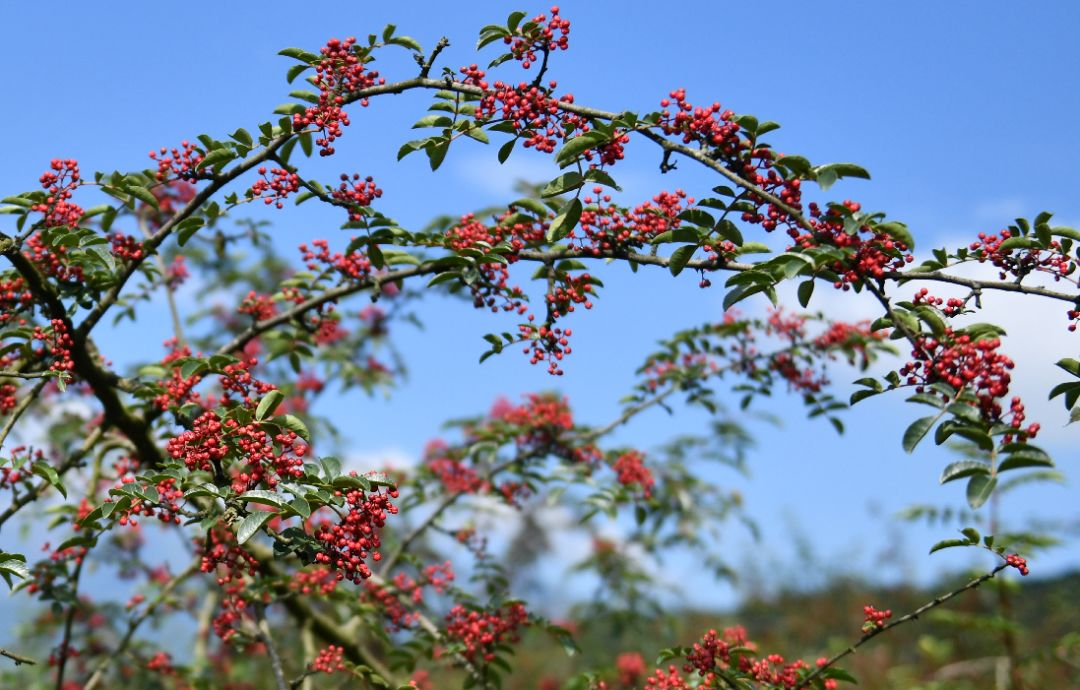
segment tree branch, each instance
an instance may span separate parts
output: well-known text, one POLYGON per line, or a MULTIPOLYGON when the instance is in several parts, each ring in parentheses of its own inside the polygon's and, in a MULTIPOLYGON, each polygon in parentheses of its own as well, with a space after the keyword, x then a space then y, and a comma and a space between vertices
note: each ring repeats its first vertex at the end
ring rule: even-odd
POLYGON ((807 687, 828 669, 847 656, 856 652, 860 647, 879 635, 898 626, 915 620, 925 613, 943 604, 961 593, 978 587, 985 582, 993 578, 1000 572, 1009 566, 1004 562, 989 572, 969 582, 963 586, 938 597, 923 605, 910 613, 890 622, 863 635, 861 639, 844 650, 832 656, 822 665, 799 681, 793 690, 801 690, 807 687))
POLYGON ((8 658, 15 662, 15 666, 24 665, 35 665, 38 663, 35 659, 1 648, 0 649, 0 656, 8 658))

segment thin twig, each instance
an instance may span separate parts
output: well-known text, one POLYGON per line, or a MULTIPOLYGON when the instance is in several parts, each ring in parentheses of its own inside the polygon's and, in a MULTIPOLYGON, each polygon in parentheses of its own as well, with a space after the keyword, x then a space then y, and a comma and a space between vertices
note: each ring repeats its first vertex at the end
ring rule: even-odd
POLYGON ((847 656, 856 652, 860 647, 879 635, 898 626, 915 620, 925 613, 943 604, 961 593, 978 587, 985 582, 993 578, 1000 572, 1009 566, 1004 562, 989 572, 969 582, 963 586, 938 597, 907 614, 882 626, 864 634, 862 638, 844 650, 834 655, 812 672, 798 682, 793 690, 801 690, 807 687, 817 678, 828 669, 847 656))
POLYGON ((0 448, 2 448, 5 441, 10 434, 21 415, 26 411, 43 389, 48 382, 48 379, 42 379, 36 383, 11 412, 9 417, 0 431, 0 448))
POLYGON ((16 666, 23 665, 35 665, 38 663, 35 659, 1 648, 0 649, 0 656, 8 658, 14 661, 16 666))
POLYGON ((255 602, 254 609, 256 622, 257 636, 267 649, 278 690, 290 690, 290 685, 285 677, 281 659, 272 638, 268 622, 265 615, 265 606, 259 602, 255 602))
MULTIPOLYGON (((81 448, 69 456, 59 467, 55 468, 58 476, 62 478, 67 472, 80 464, 87 453, 93 448, 103 435, 102 427, 96 427, 85 440, 81 448)), ((53 485, 44 479, 27 492, 14 499, 7 509, 0 513, 0 527, 26 505, 33 502, 46 490, 53 485)))
POLYGON ((70 655, 71 638, 75 614, 79 606, 78 589, 82 569, 87 557, 85 554, 77 563, 72 579, 72 601, 68 609, 64 624, 63 633, 57 665, 56 684, 56 690, 63 690, 63 683, 67 661, 70 655))
POLYGON ((201 560, 192 563, 189 567, 166 583, 155 598, 150 602, 140 614, 130 619, 125 633, 113 651, 103 657, 84 686, 82 690, 94 690, 101 681, 109 665, 118 658, 126 650, 138 628, 149 618, 154 614, 159 606, 166 601, 176 587, 199 570, 201 560))

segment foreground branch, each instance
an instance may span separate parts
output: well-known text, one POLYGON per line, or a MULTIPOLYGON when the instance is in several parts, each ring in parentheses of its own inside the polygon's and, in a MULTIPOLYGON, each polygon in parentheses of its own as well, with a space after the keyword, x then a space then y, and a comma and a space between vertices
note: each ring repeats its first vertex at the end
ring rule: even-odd
POLYGON ((814 671, 804 678, 795 686, 794 690, 801 690, 807 687, 828 669, 847 656, 856 652, 860 647, 879 635, 898 626, 915 620, 925 613, 943 604, 961 593, 974 589, 994 577, 1005 568, 1009 567, 1007 563, 1002 563, 989 572, 971 581, 959 588, 936 598, 905 615, 867 633, 857 642, 831 657, 814 671))
POLYGON ((35 659, 1 648, 0 649, 0 656, 8 658, 14 661, 16 666, 23 665, 36 665, 37 661, 35 659))

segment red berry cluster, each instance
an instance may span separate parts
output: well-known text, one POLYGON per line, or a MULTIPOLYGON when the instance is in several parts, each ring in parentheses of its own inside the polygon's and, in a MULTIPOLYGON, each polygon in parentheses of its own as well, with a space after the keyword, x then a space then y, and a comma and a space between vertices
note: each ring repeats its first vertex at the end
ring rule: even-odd
POLYGON ((181 286, 190 275, 183 255, 177 254, 166 267, 164 275, 164 279, 165 283, 169 289, 174 290, 181 286))
POLYGON ((15 488, 16 484, 23 488, 27 488, 32 483, 33 473, 24 469, 29 463, 44 460, 43 451, 31 449, 26 446, 21 445, 11 449, 10 461, 13 466, 0 468, 0 489, 7 488, 15 488))
POLYGON ((136 262, 141 260, 145 256, 142 244, 135 237, 126 235, 120 232, 116 232, 110 237, 111 243, 111 254, 119 260, 136 262))
POLYGON ((692 686, 683 678, 674 665, 670 665, 666 670, 657 668, 646 680, 645 685, 646 690, 689 690, 692 686))
POLYGON ((537 51, 547 53, 568 48, 568 36, 570 28, 570 21, 559 17, 559 6, 552 6, 550 19, 541 13, 519 27, 516 35, 506 36, 504 40, 514 58, 522 62, 522 67, 528 69, 537 59, 537 51))
POLYGON ((868 633, 884 627, 892 616, 891 610, 878 610, 871 605, 866 605, 863 610, 865 618, 862 627, 863 633, 868 633))
POLYGON ((320 650, 315 659, 309 664, 309 668, 312 672, 328 674, 346 670, 347 668, 344 661, 344 649, 340 646, 330 645, 320 650))
POLYGON ((1016 554, 1011 554, 1005 557, 1005 561, 1007 565, 1015 568, 1024 576, 1028 575, 1030 571, 1029 570, 1026 559, 1016 554))
POLYGON ((568 139, 576 132, 588 131, 588 121, 580 116, 563 111, 560 106, 573 103, 573 94, 568 94, 555 98, 551 94, 558 82, 550 81, 547 89, 538 85, 521 82, 515 86, 498 80, 490 88, 484 78, 484 72, 472 65, 460 69, 466 76, 464 83, 477 85, 485 91, 476 107, 475 116, 478 123, 486 123, 497 121, 509 122, 525 148, 532 148, 545 153, 553 153, 559 141, 568 139))
MULTIPOLYGON (((955 332, 947 327, 940 339, 925 335, 918 337, 916 346, 912 353, 913 361, 900 368, 899 374, 906 378, 907 384, 916 386, 921 393, 927 385, 940 381, 946 383, 958 391, 967 388, 977 397, 979 410, 984 420, 993 423, 1003 421, 1003 410, 998 400, 1008 394, 1014 363, 1010 358, 997 351, 1002 342, 997 338, 973 339, 970 335, 955 332)), ((1010 425, 1019 430, 1025 418, 1025 408, 1019 398, 1013 397, 1010 408, 1010 425)), ((1039 429, 1039 424, 1032 424, 1026 431, 1026 437, 1034 437, 1039 429)))
MULTIPOLYGON (((320 155, 327 156, 334 154, 333 142, 342 134, 341 127, 350 125, 349 117, 342 107, 348 99, 355 98, 357 92, 385 82, 376 71, 367 71, 362 57, 355 48, 356 37, 349 37, 342 41, 332 37, 320 51, 323 57, 315 66, 316 72, 313 83, 320 91, 317 105, 306 108, 305 113, 293 115, 293 130, 298 131, 313 125, 321 136, 314 141, 320 148, 320 155)), ((366 107, 368 101, 364 97, 359 103, 366 107)))
POLYGON ((423 603, 424 587, 430 587, 437 593, 444 594, 455 576, 451 565, 449 561, 444 563, 429 565, 422 572, 419 580, 415 580, 404 573, 397 574, 393 579, 393 586, 382 586, 370 581, 365 582, 365 599, 379 605, 388 621, 388 631, 395 632, 410 627, 419 619, 419 614, 407 607, 406 602, 416 605, 423 603))
POLYGON ((815 202, 810 204, 810 223, 814 231, 805 233, 793 227, 788 232, 795 242, 793 249, 804 249, 816 247, 836 247, 844 250, 847 255, 847 259, 835 261, 831 267, 838 275, 835 287, 847 290, 865 278, 882 279, 887 271, 896 271, 915 260, 905 243, 868 224, 860 224, 852 232, 848 231, 848 221, 861 210, 861 204, 848 200, 841 205, 833 204, 824 213, 815 202))
POLYGON ((171 151, 165 147, 161 147, 158 151, 151 151, 148 156, 158 164, 158 171, 155 178, 161 183, 174 178, 188 181, 200 178, 197 169, 204 159, 203 153, 187 140, 181 142, 180 149, 172 148, 171 151))
POLYGON ((340 252, 330 253, 327 240, 318 239, 311 242, 312 248, 305 244, 298 246, 303 258, 310 270, 317 271, 331 269, 341 274, 344 278, 354 280, 362 280, 370 276, 372 269, 371 261, 366 255, 360 252, 353 252, 347 255, 340 252))
POLYGON ((332 306, 326 315, 321 315, 316 318, 316 331, 314 335, 314 340, 316 344, 325 346, 334 344, 343 340, 348 336, 348 330, 342 327, 340 319, 335 317, 332 306))
POLYGON ((158 207, 156 211, 150 206, 144 203, 140 204, 139 208, 140 212, 151 214, 151 224, 156 228, 181 207, 190 202, 195 196, 197 192, 196 186, 192 183, 180 180, 170 180, 162 184, 157 185, 151 188, 151 192, 157 201, 158 207))
POLYGON ((619 654, 616 659, 615 665, 618 676, 618 682, 620 687, 628 689, 636 686, 646 674, 646 666, 644 658, 639 653, 633 652, 619 654))
POLYGON ((75 365, 72 359, 71 351, 74 346, 74 341, 67 329, 65 322, 60 319, 52 319, 50 323, 51 329, 47 331, 41 327, 35 327, 32 333, 32 338, 43 343, 46 347, 36 352, 36 356, 43 358, 47 356, 51 359, 50 366, 50 371, 64 372, 70 375, 74 371, 75 365))
POLYGON ((256 322, 265 320, 271 318, 277 314, 277 307, 270 295, 259 294, 254 291, 249 291, 237 309, 238 313, 250 315, 256 322))
POLYGON ((575 311, 575 304, 581 304, 587 309, 591 309, 593 305, 589 298, 595 293, 594 285, 596 281, 587 272, 576 276, 568 274, 557 274, 553 286, 546 296, 550 315, 554 319, 575 311))
POLYGON ((440 440, 436 440, 428 443, 425 449, 425 457, 424 464, 439 480, 444 490, 448 493, 486 493, 490 488, 490 483, 481 477, 476 470, 464 464, 462 460, 450 452, 446 443, 440 440))
POLYGON ((490 412, 490 416, 497 425, 493 429, 511 433, 520 451, 526 454, 535 455, 546 452, 561 455, 566 454, 564 437, 567 432, 573 429, 574 421, 567 399, 550 394, 541 394, 529 393, 523 405, 514 405, 502 398, 496 401, 490 412))
POLYGON ((740 653, 733 662, 733 650, 737 648, 753 649, 753 645, 747 642, 745 630, 740 627, 725 629, 722 637, 714 630, 710 630, 699 643, 694 644, 691 652, 687 654, 687 663, 682 669, 687 673, 697 672, 707 686, 711 686, 719 677, 717 672, 734 668, 750 680, 783 688, 794 688, 798 683, 804 670, 808 668, 806 662, 799 660, 788 662, 779 654, 771 654, 760 658, 740 653))
POLYGON ((62 282, 82 283, 84 278, 83 267, 76 265, 72 266, 67 263, 68 247, 61 245, 49 245, 42 233, 36 233, 28 238, 24 244, 24 254, 35 266, 45 274, 62 282))
POLYGON ((680 135, 683 143, 699 143, 718 151, 729 157, 739 154, 743 148, 740 137, 741 127, 734 121, 735 113, 730 110, 722 110, 720 103, 714 103, 707 107, 694 106, 687 101, 685 88, 679 88, 669 92, 669 98, 661 99, 660 104, 663 109, 661 113, 660 128, 666 135, 680 135), (674 116, 669 109, 674 105, 674 116))
POLYGON ((610 195, 602 194, 604 188, 597 186, 592 191, 596 196, 587 196, 582 200, 586 205, 582 212, 579 225, 567 236, 579 251, 597 256, 602 253, 626 250, 643 246, 662 233, 678 228, 682 222, 677 217, 684 209, 684 203, 689 206, 694 204, 694 198, 688 198, 682 189, 671 192, 663 191, 631 210, 620 208, 612 204, 610 195))
POLYGON ((151 671, 169 677, 178 677, 179 673, 172 663, 171 655, 167 652, 161 651, 152 656, 146 663, 146 668, 151 671))
POLYGON ((997 235, 978 233, 978 241, 972 242, 969 246, 980 263, 989 262, 1000 270, 999 276, 1002 281, 1008 276, 1021 277, 1035 271, 1049 273, 1057 281, 1073 273, 1077 266, 1076 261, 1068 254, 1062 251, 1061 243, 1057 240, 1052 240, 1046 248, 1002 248, 1003 244, 1012 237, 1022 237, 1021 233, 1006 228, 997 235))
MULTIPOLYGON (((184 491, 176 486, 176 480, 168 477, 155 485, 159 500, 152 502, 136 498, 132 499, 127 508, 114 512, 120 525, 138 527, 138 516, 155 517, 163 523, 180 525, 181 521, 179 502, 184 498, 184 491)), ((122 478, 120 486, 135 483, 135 478, 129 475, 122 478)), ((113 498, 109 497, 105 502, 112 502, 113 498)))
POLYGON ((378 551, 381 544, 380 532, 390 514, 397 514, 397 507, 389 501, 399 495, 395 487, 382 491, 377 491, 367 494, 360 489, 353 489, 344 493, 347 511, 337 524, 322 523, 313 535, 322 543, 322 549, 315 557, 317 562, 334 568, 343 574, 344 578, 356 583, 371 576, 371 571, 365 562, 369 557, 377 562, 381 557, 378 551))
POLYGON ((369 176, 363 178, 358 174, 348 175, 343 173, 340 177, 341 181, 337 189, 332 192, 332 198, 349 209, 349 221, 360 221, 365 217, 360 208, 370 206, 373 200, 382 196, 382 190, 377 187, 373 181, 373 177, 369 176))
POLYGON ((839 321, 831 322, 826 330, 816 337, 812 342, 815 348, 827 353, 830 358, 834 357, 833 351, 839 350, 845 353, 849 362, 865 369, 869 362, 869 356, 867 352, 867 343, 884 340, 887 336, 887 331, 883 329, 876 331, 870 331, 870 322, 865 320, 853 323, 839 321))
POLYGON ((220 378, 223 394, 219 401, 223 405, 228 405, 232 402, 230 394, 237 394, 244 405, 252 407, 257 403, 257 399, 276 389, 275 385, 267 383, 253 377, 250 370, 257 365, 258 360, 253 357, 224 366, 220 378))
POLYGON ((493 246, 505 243, 513 252, 506 258, 512 262, 517 260, 516 254, 523 248, 544 242, 547 225, 524 217, 512 206, 496 217, 494 225, 487 225, 477 219, 472 213, 462 216, 459 223, 448 229, 445 234, 447 246, 456 251, 474 249, 486 254, 491 252, 493 246))
POLYGON ((301 181, 298 175, 283 168, 276 168, 268 169, 264 166, 258 168, 257 172, 262 178, 254 182, 248 193, 251 198, 262 198, 266 205, 274 204, 279 209, 283 208, 283 202, 289 195, 298 191, 301 186, 301 181))
POLYGON ((771 355, 768 367, 787 382, 791 390, 813 393, 819 392, 830 382, 823 370, 819 372, 808 366, 803 367, 790 352, 778 352, 771 355))
POLYGON ((294 573, 289 582, 289 589, 304 595, 317 593, 322 596, 328 596, 335 591, 339 582, 343 578, 330 568, 323 566, 317 566, 308 570, 304 570, 294 573))
POLYGON ((254 578, 258 569, 258 563, 255 558, 236 543, 236 536, 230 528, 218 525, 208 530, 205 539, 200 543, 202 555, 200 569, 203 573, 214 573, 217 578, 217 584, 223 588, 224 595, 221 602, 221 611, 212 623, 215 632, 222 640, 229 640, 236 632, 236 625, 243 617, 247 604, 244 594, 247 578, 254 578))
POLYGON ((222 421, 215 411, 206 411, 193 422, 192 428, 169 440, 166 449, 172 458, 182 460, 189 470, 214 471, 214 467, 230 452, 224 441, 222 421))
POLYGON ((60 227, 76 227, 83 214, 83 209, 70 201, 73 190, 79 186, 81 178, 77 161, 72 160, 52 159, 51 170, 44 173, 38 180, 48 195, 45 201, 32 206, 31 210, 45 214, 42 223, 45 228, 60 227))
POLYGON ((644 386, 651 392, 655 392, 662 384, 675 378, 685 376, 696 379, 703 378, 719 372, 719 366, 713 358, 704 353, 684 353, 681 357, 675 360, 655 360, 647 363, 642 372, 645 376, 644 386))
POLYGON ((25 280, 21 277, 0 278, 0 326, 14 319, 17 313, 32 306, 34 302, 34 295, 26 286, 25 280))
POLYGON ((464 647, 463 656, 471 662, 476 663, 480 662, 489 663, 495 659, 497 648, 501 645, 519 640, 519 628, 529 625, 529 617, 524 606, 520 603, 511 603, 490 611, 466 609, 463 605, 455 605, 446 617, 446 637, 453 641, 462 643, 464 647))
MULTIPOLYGON (((548 374, 560 376, 564 373, 559 364, 564 357, 572 353, 572 349, 568 344, 572 329, 553 328, 548 325, 535 326, 531 324, 519 324, 519 332, 521 339, 533 343, 523 348, 523 353, 529 357, 531 365, 544 361, 548 362, 548 374)), ((535 318, 530 314, 530 322, 535 318)))
POLYGON ((170 348, 170 352, 161 360, 161 364, 170 372, 168 378, 159 382, 164 391, 154 398, 154 406, 163 411, 175 406, 179 407, 189 403, 201 404, 201 396, 194 389, 202 379, 202 375, 194 374, 187 378, 182 377, 180 366, 168 366, 173 362, 191 356, 191 350, 187 345, 181 346, 175 337, 164 342, 165 347, 170 348))
POLYGON ((408 609, 395 589, 379 585, 369 580, 364 583, 365 592, 362 599, 376 606, 382 613, 386 621, 386 629, 390 632, 397 632, 412 627, 419 618, 419 613, 408 609))
POLYGON ((786 312, 782 307, 768 309, 765 333, 769 335, 774 335, 790 343, 794 343, 803 340, 806 336, 805 325, 808 317, 802 314, 786 312))
POLYGON ((616 472, 619 483, 625 486, 639 486, 645 498, 650 497, 655 481, 653 474, 644 464, 644 455, 638 451, 632 450, 618 456, 612 465, 612 469, 616 472))
POLYGON ((958 298, 949 298, 945 301, 943 298, 930 295, 928 288, 922 288, 913 296, 913 304, 918 305, 923 304, 939 308, 945 316, 953 317, 962 313, 965 306, 965 300, 958 298))
POLYGON ((18 391, 18 385, 10 383, 0 383, 0 417, 10 413, 18 405, 18 401, 16 395, 18 391))

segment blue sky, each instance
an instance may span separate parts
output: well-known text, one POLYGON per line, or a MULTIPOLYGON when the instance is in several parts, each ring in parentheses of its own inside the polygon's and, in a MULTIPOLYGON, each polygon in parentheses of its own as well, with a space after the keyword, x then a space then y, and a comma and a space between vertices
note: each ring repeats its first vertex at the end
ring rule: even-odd
MULTIPOLYGON (((1052 209, 1061 223, 1080 225, 1077 73, 1080 61, 1074 42, 1080 7, 1072 2, 826 3, 773 2, 759 15, 751 3, 636 3, 565 2, 561 13, 572 21, 571 50, 555 57, 551 75, 581 103, 613 110, 651 110, 672 88, 685 87, 692 102, 713 102, 783 124, 771 139, 780 151, 805 155, 816 163, 852 160, 871 170, 873 181, 844 181, 834 193, 908 222, 923 249, 1001 229, 1015 217, 1052 209)), ((23 4, 8 12, 10 30, 0 48, 6 86, 0 125, 8 134, 0 177, 3 194, 32 189, 51 157, 78 158, 85 171, 144 168, 148 151, 205 132, 221 138, 241 125, 253 131, 291 91, 283 76, 290 62, 275 53, 286 45, 315 49, 331 36, 366 35, 391 21, 429 47, 444 33, 452 39, 446 65, 473 63, 476 30, 516 9, 547 10, 513 3, 341 3, 302 13, 295 3, 195 3, 128 3, 23 4)), ((615 415, 629 375, 657 340, 676 329, 721 318, 723 290, 700 291, 695 276, 639 275, 615 266, 602 275, 608 286, 592 311, 569 322, 578 342, 558 381, 512 352, 478 366, 484 332, 507 330, 514 322, 439 300, 420 309, 427 330, 403 335, 401 342, 412 367, 411 381, 393 399, 350 397, 332 415, 344 428, 355 429, 351 451, 359 463, 383 456, 413 458, 443 419, 485 411, 497 396, 555 387, 569 395, 581 419, 600 423, 615 415)), ((891 514, 915 502, 961 506, 962 488, 936 486, 947 454, 928 446, 907 457, 900 448, 900 433, 920 412, 894 399, 868 401, 845 416, 850 433, 839 439, 824 424, 805 421, 797 401, 779 396, 768 410, 785 420, 781 433, 760 425, 758 449, 750 456, 751 480, 719 476, 742 491, 766 538, 758 546, 737 535, 728 543, 733 557, 768 572, 792 567, 792 531, 815 543, 826 557, 868 572, 886 546, 891 514)), ((460 146, 434 177, 419 154, 397 164, 393 156, 427 106, 422 97, 400 96, 354 109, 337 157, 312 166, 327 181, 346 169, 374 175, 385 192, 379 208, 406 225, 420 225, 430 217, 512 200, 514 177, 542 180, 558 174, 543 155, 525 155, 500 168, 493 147, 460 146)), ((1072 481, 1069 486, 1020 490, 1003 504, 1008 519, 1076 519, 1075 438, 1057 405, 1039 403, 1057 377, 1050 362, 1078 351, 1057 307, 1033 309, 1027 302, 989 300, 985 320, 1005 321, 1013 334, 1007 345, 1027 383, 1021 389, 1048 429, 1044 441, 1072 481)), ((716 182, 687 164, 662 179, 655 151, 635 140, 614 172, 627 191, 621 200, 631 204, 675 186, 699 196, 716 182)), ((887 577, 922 574, 972 562, 969 554, 925 556, 928 546, 950 530, 904 528, 900 550, 907 565, 884 572, 887 577)), ((316 237, 337 237, 336 215, 308 206, 268 216, 283 247, 316 237)), ((707 421, 694 415, 672 419, 654 410, 618 438, 647 448, 707 421)), ((132 347, 132 329, 97 334, 109 357, 121 363, 145 356, 145 347, 132 347)), ((843 316, 866 314, 866 305, 820 288, 812 306, 843 316)), ((1036 573, 1078 567, 1075 542, 1034 562, 1036 573)), ((414 74, 404 51, 377 64, 387 79, 414 74)), ((167 338, 167 323, 151 318, 136 331, 142 339, 156 328, 167 338)), ((731 601, 730 589, 700 589, 711 604, 731 601)), ((837 381, 856 378, 836 369, 837 381)))

